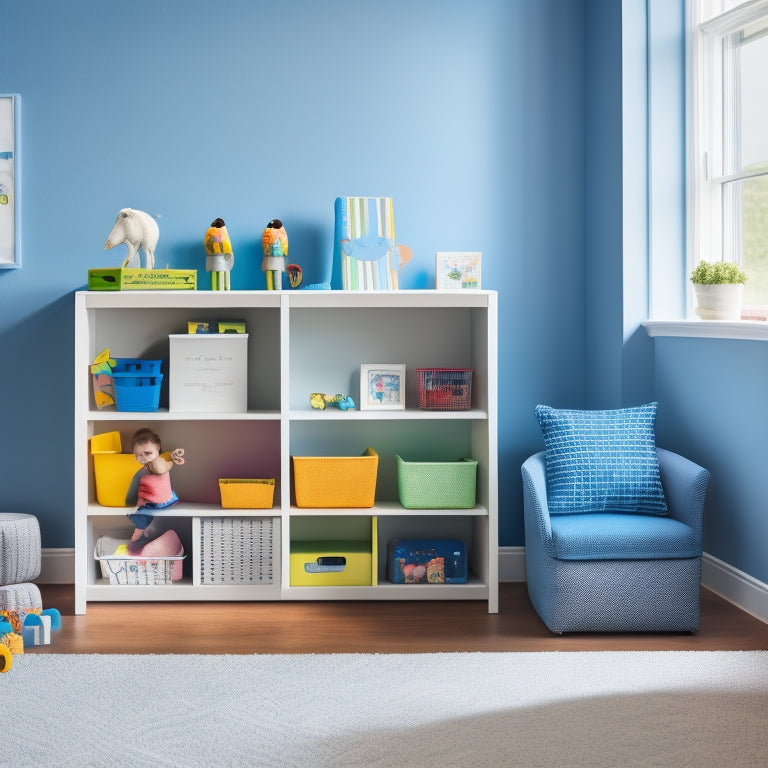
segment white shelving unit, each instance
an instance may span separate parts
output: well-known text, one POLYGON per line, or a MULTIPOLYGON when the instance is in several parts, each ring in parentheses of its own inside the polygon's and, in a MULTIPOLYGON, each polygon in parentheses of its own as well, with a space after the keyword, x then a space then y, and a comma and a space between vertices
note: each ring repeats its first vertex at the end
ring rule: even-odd
POLYGON ((75 487, 76 613, 84 613, 88 601, 245 600, 449 600, 472 599, 487 601, 489 612, 498 612, 497 474, 497 296, 492 291, 429 291, 354 292, 342 291, 251 292, 171 291, 77 292, 75 302, 75 487), (100 535, 129 536, 133 528, 126 516, 132 509, 98 505, 88 440, 94 435, 119 430, 125 452, 135 429, 146 424, 159 431, 165 448, 184 447, 186 464, 173 470, 172 483, 182 502, 159 515, 180 534, 187 554, 184 579, 167 586, 111 585, 102 578, 93 552, 100 535), (168 410, 169 334, 185 332, 189 320, 245 320, 248 333, 248 411, 241 413, 182 413, 168 410), (373 515, 378 519, 378 583, 373 586, 294 587, 290 579, 290 543, 308 525, 328 531, 322 538, 347 538, 343 532, 370 524, 373 515), (200 521, 208 517, 273 518, 273 575, 270 583, 227 585, 200 583, 200 521), (292 505, 291 456, 355 456, 370 445, 379 455, 375 506, 369 509, 302 509, 292 505), (410 510, 398 504, 395 453, 411 461, 455 461, 464 455, 478 459, 477 504, 473 509, 410 510), (95 409, 89 365, 105 347, 115 356, 164 360, 159 412, 140 413, 95 409), (389 538, 463 539, 466 543, 471 577, 465 585, 392 584, 386 580, 386 551, 389 538), (406 411, 314 410, 309 405, 310 392, 346 393, 358 402, 361 363, 405 363, 406 411), (471 411, 427 411, 417 408, 416 367, 474 368, 471 411), (220 507, 219 477, 276 477, 274 508, 267 510, 233 510, 220 507))

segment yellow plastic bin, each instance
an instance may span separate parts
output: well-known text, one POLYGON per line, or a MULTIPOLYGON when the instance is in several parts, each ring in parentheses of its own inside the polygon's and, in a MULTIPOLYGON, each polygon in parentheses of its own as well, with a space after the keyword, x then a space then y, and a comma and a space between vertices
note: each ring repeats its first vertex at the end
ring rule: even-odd
POLYGON ((133 455, 121 452, 121 440, 119 431, 114 431, 92 436, 90 440, 91 453, 93 458, 96 495, 99 504, 110 507, 120 507, 131 506, 135 499, 128 500, 135 476, 144 468, 133 455))
POLYGON ((372 582, 372 545, 370 541, 293 541, 290 548, 290 586, 370 586, 372 582))
POLYGON ((296 506, 302 508, 370 508, 374 504, 378 464, 378 455, 370 446, 362 456, 348 457, 293 457, 293 474, 296 506))
POLYGON ((221 499, 221 507, 227 509, 239 508, 246 509, 264 509, 272 507, 275 487, 275 478, 254 478, 250 479, 244 478, 219 478, 219 484, 221 499))

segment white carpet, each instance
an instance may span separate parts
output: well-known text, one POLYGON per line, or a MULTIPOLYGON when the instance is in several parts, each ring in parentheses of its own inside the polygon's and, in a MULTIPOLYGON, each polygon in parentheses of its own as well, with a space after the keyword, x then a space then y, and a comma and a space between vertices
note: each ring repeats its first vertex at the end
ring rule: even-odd
POLYGON ((0 746, 9 767, 104 766, 134 767, 267 766, 404 768, 539 766, 627 768, 673 767, 763 768, 768 765, 768 652, 661 652, 559 653, 386 655, 128 656, 112 655, 25 655, 15 657, 12 669, 0 676, 3 715, 0 721, 0 746))

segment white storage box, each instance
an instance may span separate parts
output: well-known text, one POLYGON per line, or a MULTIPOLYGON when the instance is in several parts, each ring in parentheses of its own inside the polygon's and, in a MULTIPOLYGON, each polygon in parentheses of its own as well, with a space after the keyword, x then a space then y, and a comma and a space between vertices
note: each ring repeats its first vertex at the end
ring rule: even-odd
POLYGON ((201 584, 227 584, 236 585, 273 584, 273 572, 274 528, 275 522, 273 518, 201 518, 201 584))
POLYGON ((182 563, 186 556, 182 555, 150 559, 120 554, 113 554, 118 545, 126 542, 122 540, 118 540, 105 536, 98 539, 94 552, 95 559, 100 563, 102 577, 109 579, 110 584, 129 585, 168 585, 182 577, 182 563))
POLYGON ((247 354, 248 334, 226 333, 222 334, 172 334, 168 337, 170 342, 169 389, 169 410, 189 412, 247 412, 247 354))

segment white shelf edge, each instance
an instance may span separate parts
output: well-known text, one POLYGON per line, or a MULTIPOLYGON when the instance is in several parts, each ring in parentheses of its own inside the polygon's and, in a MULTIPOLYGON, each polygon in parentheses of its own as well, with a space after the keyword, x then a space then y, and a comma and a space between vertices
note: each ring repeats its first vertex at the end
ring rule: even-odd
POLYGON ((293 600, 314 600, 318 599, 329 600, 390 600, 394 599, 431 600, 487 600, 489 591, 487 585, 474 579, 465 584, 396 584, 384 581, 376 585, 314 586, 286 586, 282 591, 282 598, 293 600))
POLYGON ((403 507, 399 502, 380 501, 372 507, 354 508, 302 508, 291 505, 290 512, 291 517, 305 516, 360 517, 400 517, 432 516, 447 517, 463 516, 482 517, 488 515, 488 511, 483 505, 477 505, 472 508, 449 508, 431 509, 421 508, 415 509, 403 507))
POLYGON ((717 338, 722 339, 749 340, 768 340, 768 321, 716 321, 694 320, 647 320, 642 323, 649 337, 717 338))
MULTIPOLYGON (((224 508, 216 504, 212 504, 181 501, 176 505, 167 509, 154 511, 154 516, 159 518, 190 517, 280 517, 282 513, 279 507, 257 509, 251 508, 224 508)), ((126 507, 109 507, 100 505, 96 503, 89 503, 87 507, 87 517, 124 517, 137 511, 134 506, 126 507)))
POLYGON ((230 600, 282 600, 281 590, 279 584, 233 585, 193 585, 190 578, 168 585, 116 585, 100 579, 97 583, 88 584, 86 588, 86 601, 124 601, 192 601, 215 600, 219 601, 230 600))
POLYGON ((152 419, 168 421, 213 420, 230 421, 234 420, 251 421, 279 421, 281 417, 280 410, 251 410, 244 412, 190 412, 172 411, 162 408, 156 411, 142 411, 138 412, 110 410, 105 409, 88 411, 87 417, 89 421, 113 421, 117 420, 132 421, 144 421, 152 419))
MULTIPOLYGON (((434 509, 420 508, 406 508, 397 502, 382 502, 376 503, 373 507, 349 508, 302 508, 291 506, 289 516, 375 517, 386 517, 401 516, 405 517, 424 516, 461 516, 482 517, 488 515, 488 510, 482 504, 471 508, 438 508, 434 509)), ((215 504, 188 502, 182 502, 168 509, 156 511, 154 516, 167 518, 184 517, 280 517, 284 514, 279 507, 258 509, 250 508, 223 508, 215 504)), ((124 517, 135 512, 135 507, 109 507, 89 502, 87 509, 87 517, 124 517)))
POLYGON ((76 293, 83 296, 86 308, 91 309, 118 309, 155 308, 159 306, 163 308, 218 308, 234 306, 250 309, 278 309, 282 303, 281 292, 273 291, 218 291, 202 290, 90 291, 84 290, 76 293))
POLYGON ((322 421, 326 420, 343 421, 373 420, 377 421, 400 420, 487 420, 488 416, 486 410, 476 409, 457 411, 449 411, 425 410, 414 408, 408 408, 401 411, 353 410, 343 411, 333 408, 322 410, 309 408, 305 410, 297 409, 289 411, 289 421, 322 421))

